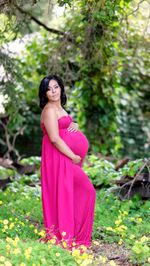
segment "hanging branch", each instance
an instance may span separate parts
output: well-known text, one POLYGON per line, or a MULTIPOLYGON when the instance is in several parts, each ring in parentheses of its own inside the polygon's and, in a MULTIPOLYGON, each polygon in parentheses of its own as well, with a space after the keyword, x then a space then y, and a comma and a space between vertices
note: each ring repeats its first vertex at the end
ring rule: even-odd
POLYGON ((132 188, 137 179, 147 164, 148 163, 146 159, 144 163, 142 166, 135 176, 133 180, 134 181, 132 181, 127 194, 127 198, 129 199, 131 191, 132 188))
POLYGON ((0 3, 0 7, 3 6, 7 5, 11 2, 8 0, 1 0, 0 3))
POLYGON ((64 32, 61 31, 56 29, 50 28, 42 22, 38 20, 35 16, 31 15, 31 14, 20 7, 18 5, 14 4, 15 8, 16 7, 19 12, 27 16, 36 23, 40 26, 41 26, 48 31, 55 34, 60 35, 64 37, 67 37, 68 40, 72 42, 73 40, 73 38, 69 37, 68 38, 68 33, 64 32))

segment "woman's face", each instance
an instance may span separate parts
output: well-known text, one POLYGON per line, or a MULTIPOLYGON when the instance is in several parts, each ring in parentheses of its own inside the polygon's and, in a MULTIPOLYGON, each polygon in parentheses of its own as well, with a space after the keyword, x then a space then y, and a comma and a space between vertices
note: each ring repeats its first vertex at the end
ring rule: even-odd
POLYGON ((50 80, 49 83, 48 87, 48 91, 46 92, 46 96, 47 96, 49 101, 56 101, 60 100, 61 93, 61 89, 58 84, 57 81, 53 80, 50 80))

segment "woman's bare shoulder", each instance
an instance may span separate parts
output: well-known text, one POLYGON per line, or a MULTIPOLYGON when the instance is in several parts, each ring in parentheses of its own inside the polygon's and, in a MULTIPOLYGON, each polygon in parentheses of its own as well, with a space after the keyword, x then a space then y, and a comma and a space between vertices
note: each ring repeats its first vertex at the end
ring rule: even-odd
POLYGON ((41 113, 41 123, 43 123, 45 117, 50 116, 48 115, 53 115, 57 116, 56 108, 51 106, 48 106, 44 107, 41 113))

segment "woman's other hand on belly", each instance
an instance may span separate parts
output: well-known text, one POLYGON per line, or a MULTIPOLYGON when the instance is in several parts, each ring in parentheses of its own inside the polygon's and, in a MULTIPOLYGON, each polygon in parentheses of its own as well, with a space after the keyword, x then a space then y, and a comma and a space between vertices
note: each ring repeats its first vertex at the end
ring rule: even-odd
POLYGON ((68 131, 73 132, 74 131, 75 133, 78 129, 78 123, 73 122, 72 121, 67 129, 68 131))

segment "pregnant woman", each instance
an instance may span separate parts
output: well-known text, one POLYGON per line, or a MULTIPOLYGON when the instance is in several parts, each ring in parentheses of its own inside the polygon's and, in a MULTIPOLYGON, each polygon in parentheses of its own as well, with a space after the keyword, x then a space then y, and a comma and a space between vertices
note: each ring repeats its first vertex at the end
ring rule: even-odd
POLYGON ((62 79, 56 75, 48 75, 42 79, 39 89, 40 108, 42 109, 41 114, 41 128, 43 132, 41 155, 41 183, 42 205, 44 224, 46 236, 47 237, 43 238, 45 242, 55 237, 56 240, 56 244, 65 241, 68 249, 72 249, 73 246, 79 247, 81 245, 85 245, 86 247, 90 247, 92 234, 92 229, 94 218, 94 212, 96 197, 96 192, 91 181, 85 173, 82 168, 83 161, 88 151, 89 145, 88 139, 86 137, 78 128, 78 124, 73 122, 73 118, 63 108, 67 100, 62 79))

